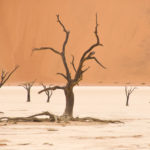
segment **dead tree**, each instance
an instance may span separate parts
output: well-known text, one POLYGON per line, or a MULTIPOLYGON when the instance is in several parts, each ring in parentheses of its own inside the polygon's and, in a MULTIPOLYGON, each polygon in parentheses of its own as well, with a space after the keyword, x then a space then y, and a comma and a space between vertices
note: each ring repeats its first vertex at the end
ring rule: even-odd
POLYGON ((20 66, 16 66, 11 72, 7 72, 3 70, 1 72, 0 87, 1 88, 12 75, 19 67, 20 66))
POLYGON ((27 102, 30 102, 31 100, 31 89, 34 83, 34 81, 32 82, 30 82, 19 85, 20 86, 24 87, 26 89, 27 93, 27 102))
POLYGON ((73 114, 74 100, 74 95, 73 88, 74 86, 79 84, 83 77, 83 74, 90 68, 88 67, 85 68, 85 62, 90 61, 88 60, 93 60, 101 67, 105 69, 105 68, 95 56, 94 48, 98 47, 99 46, 103 46, 103 44, 101 44, 100 39, 98 34, 98 30, 97 13, 96 16, 96 22, 95 29, 94 33, 96 40, 89 48, 85 50, 80 59, 78 66, 76 68, 74 61, 75 59, 73 55, 71 63, 75 73, 74 77, 73 75, 72 77, 71 72, 68 66, 68 64, 66 58, 66 45, 67 45, 70 33, 71 32, 67 30, 65 26, 60 19, 59 15, 57 15, 57 21, 63 30, 65 34, 65 39, 63 43, 61 51, 51 47, 46 47, 34 48, 33 51, 41 51, 48 50, 56 54, 60 57, 61 57, 62 61, 63 64, 65 69, 65 73, 56 73, 59 75, 63 77, 66 81, 66 82, 65 86, 52 86, 42 90, 38 92, 41 93, 45 91, 52 90, 52 91, 60 89, 61 90, 63 90, 66 98, 66 103, 65 110, 63 114, 63 116, 65 116, 68 118, 72 118, 73 114))
MULTIPOLYGON (((59 123, 63 121, 64 123, 68 123, 69 119, 68 121, 66 117, 65 119, 64 116, 58 116, 53 114, 49 112, 44 112, 36 114, 26 117, 0 117, 0 122, 6 122, 4 123, 12 122, 16 122, 14 123, 19 122, 55 122, 59 123), (46 116, 49 118, 37 118, 40 116, 46 116)), ((103 120, 95 118, 89 117, 85 117, 81 118, 77 117, 76 118, 72 118, 69 120, 73 121, 86 122, 86 123, 91 122, 96 122, 101 124, 104 123, 104 124, 109 123, 123 123, 123 122, 116 120, 103 120)))
MULTIPOLYGON (((50 90, 45 90, 47 91, 44 91, 47 96, 47 102, 48 104, 52 95, 52 90, 48 91, 50 90)), ((47 86, 43 84, 40 84, 43 86, 43 89, 51 88, 49 87, 51 86, 47 86)))
POLYGON ((126 106, 129 106, 129 100, 130 96, 132 93, 136 88, 137 87, 132 87, 128 89, 129 88, 125 86, 125 90, 126 98, 126 106))

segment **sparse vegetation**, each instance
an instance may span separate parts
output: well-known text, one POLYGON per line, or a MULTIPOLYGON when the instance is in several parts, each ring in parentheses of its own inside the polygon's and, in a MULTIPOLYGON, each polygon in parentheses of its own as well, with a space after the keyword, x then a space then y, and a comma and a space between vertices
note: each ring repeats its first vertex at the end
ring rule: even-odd
POLYGON ((126 98, 126 106, 129 106, 129 102, 130 96, 136 88, 137 87, 133 87, 129 88, 125 86, 125 90, 126 98))
POLYGON ((1 71, 0 85, 0 88, 4 85, 13 74, 19 67, 20 66, 16 66, 11 72, 7 72, 4 70, 1 71))
POLYGON ((30 102, 31 100, 31 89, 34 83, 34 80, 33 82, 29 82, 19 85, 20 86, 21 86, 26 89, 27 93, 27 102, 30 102))
MULTIPOLYGON (((44 91, 47 96, 47 98, 46 102, 49 103, 50 102, 50 98, 51 98, 53 92, 51 91, 53 90, 48 90, 44 91)), ((47 86, 43 84, 41 84, 44 90, 45 89, 50 88, 50 86, 47 86)))

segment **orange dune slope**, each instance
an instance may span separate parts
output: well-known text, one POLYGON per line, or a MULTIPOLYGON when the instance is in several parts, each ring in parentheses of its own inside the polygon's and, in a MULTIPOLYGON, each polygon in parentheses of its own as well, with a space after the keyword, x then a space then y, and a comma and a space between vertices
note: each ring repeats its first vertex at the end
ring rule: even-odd
POLYGON ((4 68, 7 70, 11 70, 16 64, 21 66, 9 81, 8 84, 14 84, 36 80, 38 82, 42 82, 55 84, 60 83, 62 84, 66 82, 61 77, 56 75, 57 72, 65 72, 64 67, 59 56, 49 51, 45 51, 32 53, 32 48, 44 46, 50 46, 60 50, 64 41, 65 35, 56 19, 56 14, 60 15, 61 19, 66 27, 70 32, 70 37, 66 49, 66 53, 68 64, 72 72, 72 77, 74 74, 72 67, 70 64, 72 58, 71 55, 75 55, 75 64, 77 66, 82 54, 89 46, 95 42, 94 30, 95 26, 95 15, 97 12, 99 26, 98 30, 101 41, 104 45, 104 47, 97 47, 95 50, 97 58, 108 68, 106 69, 100 68, 95 62, 91 61, 86 63, 86 65, 91 67, 85 75, 81 84, 88 85, 112 85, 116 84, 120 85, 129 84, 150 84, 150 0, 121 0, 123 1, 115 0, 78 0, 74 1, 68 0, 8 0, 0 0, 0 69, 4 68))

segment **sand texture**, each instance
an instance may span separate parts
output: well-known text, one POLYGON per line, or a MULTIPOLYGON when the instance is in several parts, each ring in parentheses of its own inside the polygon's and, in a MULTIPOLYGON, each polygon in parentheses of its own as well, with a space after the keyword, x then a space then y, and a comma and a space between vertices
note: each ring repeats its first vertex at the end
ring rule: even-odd
MULTIPOLYGON (((0 123, 0 150, 21 150, 19 149, 28 150, 77 150, 75 149, 81 150, 85 149, 86 150, 150 150, 150 141, 149 143, 150 136, 150 108, 150 96, 149 98, 150 88, 148 87, 138 87, 131 96, 129 107, 125 107, 125 100, 124 87, 75 87, 74 91, 75 93, 75 102, 74 115, 82 117, 87 116, 97 117, 103 119, 122 120, 124 123, 117 124, 109 124, 87 123, 70 123, 66 124, 48 123, 16 123, 18 124, 10 123, 0 123)), ((52 98, 50 103, 46 104, 46 97, 44 94, 38 95, 37 92, 41 87, 34 87, 32 91, 32 99, 30 103, 26 102, 26 92, 23 88, 19 87, 3 87, 0 91, 0 111, 5 113, 0 113, 0 116, 9 116, 13 117, 18 116, 26 116, 44 111, 49 111, 55 113, 59 115, 63 112, 65 103, 62 91, 56 91, 52 98)))
POLYGON ((60 51, 65 38, 65 35, 57 21, 56 14, 60 14, 60 17, 66 27, 70 32, 69 40, 66 49, 67 61, 73 75, 73 69, 70 63, 72 58, 71 55, 75 55, 75 66, 77 67, 82 54, 86 50, 96 41, 94 34, 95 22, 95 15, 97 12, 99 26, 98 31, 101 42, 105 45, 102 47, 98 47, 94 49, 97 59, 108 68, 105 70, 101 68, 93 61, 89 61, 86 65, 91 67, 85 75, 82 84, 91 85, 112 85, 114 84, 123 85, 127 83, 136 84, 146 83, 150 85, 150 81, 149 77, 150 73, 150 53, 149 49, 150 45, 150 0, 91 0, 12 0, 0 0, 0 60, 0 68, 6 69, 7 71, 12 69, 16 64, 20 65, 20 68, 11 79, 8 83, 18 83, 36 80, 37 82, 58 83, 65 83, 64 79, 56 75, 57 72, 65 72, 64 67, 59 56, 49 51, 37 52, 31 55, 32 48, 46 46, 50 46, 60 51))

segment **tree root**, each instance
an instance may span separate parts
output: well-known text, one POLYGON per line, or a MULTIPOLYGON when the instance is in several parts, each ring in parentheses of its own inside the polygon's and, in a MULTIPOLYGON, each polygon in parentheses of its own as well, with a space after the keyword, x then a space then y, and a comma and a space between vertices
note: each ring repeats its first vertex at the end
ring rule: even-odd
POLYGON ((51 113, 47 112, 42 112, 44 113, 39 113, 31 116, 25 117, 2 117, 0 118, 0 122, 58 122, 58 120, 59 116, 57 116, 51 113), (36 118, 39 116, 47 116, 50 118, 36 118))
POLYGON ((124 123, 118 120, 104 120, 96 118, 90 117, 85 117, 81 118, 77 117, 76 118, 72 118, 72 121, 76 121, 85 122, 94 122, 107 123, 124 123))
POLYGON ((41 113, 36 114, 26 117, 2 117, 0 118, 0 122, 16 122, 14 123, 19 122, 56 122, 58 123, 63 122, 67 123, 70 121, 87 122, 92 122, 107 123, 123 123, 123 122, 116 120, 103 120, 91 117, 85 117, 81 118, 77 117, 75 118, 67 116, 58 116, 53 114, 49 112, 43 112, 41 113), (50 118, 39 118, 39 116, 47 116, 50 118))

